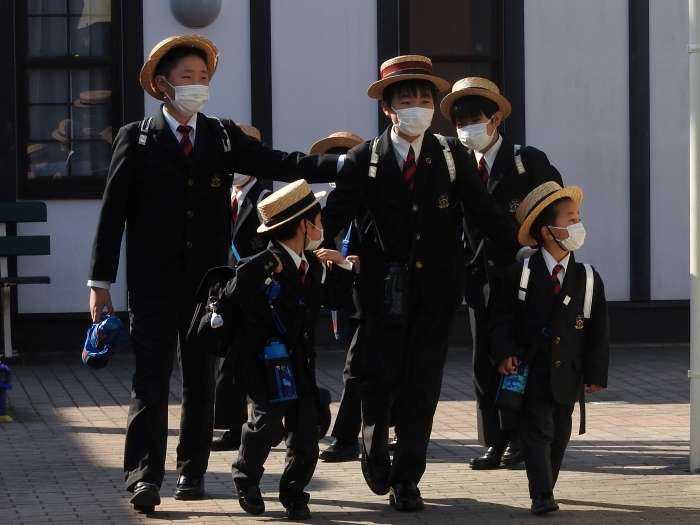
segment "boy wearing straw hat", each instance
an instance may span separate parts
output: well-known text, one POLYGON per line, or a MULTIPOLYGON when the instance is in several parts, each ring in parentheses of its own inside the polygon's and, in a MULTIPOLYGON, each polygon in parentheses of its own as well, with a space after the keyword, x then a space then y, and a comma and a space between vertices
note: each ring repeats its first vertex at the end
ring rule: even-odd
POLYGON ((583 245, 586 232, 580 220, 579 210, 583 196, 580 188, 572 186, 562 188, 558 183, 551 181, 539 186, 527 195, 516 211, 520 225, 518 239, 525 246, 540 246, 539 252, 508 269, 491 313, 490 353, 501 375, 518 377, 524 383, 524 396, 519 398, 519 433, 524 453, 533 514, 542 515, 558 510, 553 492, 572 429, 572 412, 576 399, 581 401, 581 433, 585 432, 584 392, 598 392, 607 386, 609 350, 607 309, 603 283, 598 273, 591 266, 575 262, 574 252, 583 245))
POLYGON ((300 179, 273 193, 257 205, 263 222, 257 230, 271 241, 266 250, 242 262, 235 278, 226 285, 224 308, 235 308, 242 321, 234 343, 241 355, 240 370, 246 381, 246 390, 251 401, 251 415, 248 423, 243 426, 238 456, 232 467, 234 481, 240 505, 247 512, 254 515, 263 514, 265 507, 259 488, 265 462, 271 449, 284 438, 287 446, 285 469, 280 480, 279 497, 290 519, 307 519, 310 515, 308 506, 309 494, 303 491, 313 475, 318 458, 319 392, 315 377, 314 328, 321 304, 332 306, 332 286, 344 282, 349 286, 352 276, 345 270, 329 272, 313 253, 323 241, 320 200, 326 192, 314 194, 306 182, 300 179), (296 394, 281 402, 268 386, 266 361, 261 358, 273 339, 281 341, 287 348, 296 394))
POLYGON ((160 503, 159 489, 163 480, 166 449, 169 382, 176 345, 183 378, 183 403, 177 459, 178 478, 175 495, 176 499, 198 499, 204 497, 204 475, 208 462, 212 432, 215 355, 201 348, 185 348, 181 345, 195 306, 197 285, 209 268, 227 264, 230 245, 230 190, 232 173, 261 173, 279 180, 293 180, 302 177, 326 181, 334 179, 338 161, 336 156, 314 157, 271 150, 247 135, 231 121, 209 117, 200 112, 209 98, 209 83, 215 73, 219 57, 215 44, 201 35, 172 36, 154 45, 140 73, 140 84, 146 92, 163 103, 151 117, 122 126, 116 137, 93 248, 90 277, 90 308, 93 320, 99 319, 103 310, 113 311, 109 287, 115 280, 125 224, 127 229, 127 283, 131 321, 131 341, 136 365, 127 427, 124 459, 125 485, 135 509, 148 512, 160 503))
MULTIPOLYGON (((499 128, 511 113, 511 104, 494 83, 483 77, 469 77, 457 81, 448 95, 441 101, 441 112, 456 128, 458 138, 474 155, 480 177, 486 189, 494 198, 499 206, 515 220, 515 212, 519 204, 532 189, 549 180, 562 183, 561 177, 542 151, 535 148, 515 145, 499 132, 499 128)), ((509 254, 476 230, 467 228, 465 240, 468 257, 465 296, 469 309, 470 326, 473 338, 473 379, 479 412, 477 419, 479 434, 487 448, 483 455, 470 459, 471 469, 488 469, 516 465, 523 460, 515 431, 509 427, 507 419, 502 421, 493 402, 499 375, 488 354, 488 299, 497 295, 503 273, 512 262, 509 254)))
MULTIPOLYGON (((231 194, 231 241, 233 248, 230 255, 230 263, 234 267, 241 258, 247 258, 263 250, 267 244, 264 238, 257 232, 261 219, 257 211, 257 204, 271 193, 255 176, 234 173, 231 194)), ((229 351, 222 361, 217 374, 215 394, 214 428, 226 430, 221 436, 212 440, 211 451, 226 451, 237 450, 240 444, 241 429, 247 418, 247 402, 245 393, 235 377, 236 361, 235 352, 229 351)), ((262 139, 260 131, 254 126, 238 124, 244 133, 258 141, 262 139)))
POLYGON ((364 317, 362 350, 367 372, 362 399, 362 470, 369 488, 378 495, 390 493, 390 503, 399 511, 423 510, 423 502, 418 486, 426 465, 426 453, 441 385, 452 315, 462 297, 464 253, 459 237, 462 212, 504 249, 516 255, 515 227, 511 219, 500 210, 479 181, 474 160, 458 142, 429 132, 438 93, 449 88, 449 83, 433 73, 430 58, 417 55, 400 56, 381 64, 380 79, 369 87, 368 96, 381 101, 382 110, 391 121, 384 134, 349 151, 345 167, 338 176, 336 189, 329 195, 323 221, 330 239, 362 211, 367 211, 372 221, 358 248, 362 266, 359 278, 360 303, 364 317), (397 441, 392 463, 387 446, 389 424, 393 414, 397 441))

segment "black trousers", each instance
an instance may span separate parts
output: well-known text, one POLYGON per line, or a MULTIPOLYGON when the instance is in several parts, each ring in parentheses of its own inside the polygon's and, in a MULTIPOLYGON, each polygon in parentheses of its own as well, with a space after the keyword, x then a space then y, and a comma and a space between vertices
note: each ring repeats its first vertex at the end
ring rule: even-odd
POLYGON ((364 340, 362 347, 365 364, 366 376, 362 397, 362 441, 370 462, 380 469, 389 468, 390 462, 387 444, 389 427, 393 416, 397 441, 390 473, 390 482, 419 482, 426 468, 426 454, 432 428, 433 418, 440 395, 449 334, 453 312, 438 313, 426 311, 418 306, 413 306, 406 325, 391 325, 379 316, 367 315, 361 329, 364 340))
POLYGON ((318 459, 318 409, 317 400, 312 396, 303 396, 295 401, 276 404, 269 404, 266 393, 251 393, 252 408, 251 417, 243 427, 238 457, 232 466, 233 479, 237 487, 258 486, 264 471, 264 464, 272 448, 285 439, 287 448, 285 466, 279 485, 279 499, 285 507, 295 501, 308 501, 308 494, 303 491, 312 478, 318 459))
POLYGON ((507 431, 502 427, 499 411, 494 405, 497 388, 500 378, 496 367, 492 362, 489 355, 488 315, 485 307, 475 308, 469 307, 469 320, 472 336, 473 379, 475 395, 477 402, 477 425, 479 438, 483 445, 504 450, 510 441, 517 439, 517 422, 511 423, 510 418, 506 423, 507 431))
POLYGON ((170 380, 176 347, 182 374, 182 406, 179 441, 177 449, 177 469, 180 474, 195 477, 203 476, 207 468, 212 431, 214 396, 214 355, 201 348, 186 348, 183 343, 193 310, 193 300, 183 300, 178 303, 150 297, 130 294, 129 301, 131 327, 130 338, 135 358, 135 368, 126 434, 124 459, 125 485, 128 491, 139 481, 146 481, 161 485, 164 475, 168 428, 168 407, 170 380))
POLYGON ((525 397, 520 419, 519 433, 524 454, 531 498, 544 494, 552 494, 562 463, 567 445, 570 439, 572 427, 572 415, 574 404, 564 405, 555 402, 551 393, 551 382, 548 356, 544 355, 537 358, 531 365, 525 397))
POLYGON ((215 397, 214 428, 228 430, 236 433, 240 436, 241 429, 248 419, 247 406, 247 398, 244 385, 235 379, 235 352, 230 350, 221 362, 216 381, 215 397))
POLYGON ((349 347, 343 372, 344 386, 336 419, 331 434, 334 438, 344 441, 352 441, 357 439, 361 429, 361 392, 363 376, 360 347, 361 343, 359 326, 355 331, 349 347))

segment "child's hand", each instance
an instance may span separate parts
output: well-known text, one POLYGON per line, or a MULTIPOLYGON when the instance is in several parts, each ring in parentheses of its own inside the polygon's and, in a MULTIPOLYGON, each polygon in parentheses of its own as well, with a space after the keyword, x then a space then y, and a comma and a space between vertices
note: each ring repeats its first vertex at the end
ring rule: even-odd
POLYGON ((360 256, 358 255, 349 255, 345 258, 352 263, 352 271, 356 273, 360 273, 360 256))
POLYGON ((321 262, 339 264, 345 261, 345 258, 341 255, 339 251, 328 249, 322 248, 314 251, 314 253, 321 262))
POLYGON ((519 360, 516 356, 512 356, 503 360, 500 364, 498 368, 498 372, 502 375, 509 375, 517 373, 519 364, 519 360))
POLYGON ((591 394, 599 392, 605 389, 605 387, 598 385, 593 384, 591 385, 586 385, 585 392, 591 394))

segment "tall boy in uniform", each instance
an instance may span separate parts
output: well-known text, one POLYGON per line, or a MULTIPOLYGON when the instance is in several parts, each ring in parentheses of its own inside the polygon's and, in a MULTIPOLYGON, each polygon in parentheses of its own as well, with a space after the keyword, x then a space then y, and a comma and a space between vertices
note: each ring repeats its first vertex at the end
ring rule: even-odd
POLYGON ((517 217, 520 223, 519 240, 525 246, 540 246, 540 250, 523 262, 508 269, 492 310, 490 330, 491 353, 501 375, 524 373, 523 366, 529 367, 520 414, 519 434, 524 454, 533 514, 540 515, 559 510, 553 493, 572 428, 571 414, 577 397, 581 403, 581 434, 585 429, 584 392, 598 392, 607 386, 609 351, 607 307, 602 279, 592 266, 575 262, 574 254, 583 244, 586 233, 579 215, 583 195, 580 188, 573 186, 563 187, 550 180, 529 193, 518 208, 517 217))
MULTIPOLYGON (((514 144, 499 132, 499 128, 511 113, 511 103, 501 94, 497 85, 483 77, 469 77, 457 81, 448 95, 442 100, 441 111, 455 126, 459 140, 473 152, 482 183, 503 211, 509 214, 515 224, 515 212, 520 203, 531 190, 550 179, 562 184, 560 173, 551 164, 543 152, 533 147, 523 147, 514 144)), ((470 459, 471 469, 486 469, 517 465, 523 460, 515 430, 507 427, 509 422, 500 420, 499 412, 494 405, 494 397, 499 375, 489 356, 487 323, 489 300, 498 293, 503 274, 512 261, 510 254, 484 236, 475 228, 465 232, 468 256, 465 295, 469 309, 470 323, 473 339, 473 379, 477 401, 479 434, 487 448, 484 455, 470 459)))
POLYGON ((362 267, 359 278, 360 304, 363 313, 362 346, 367 373, 362 396, 362 470, 369 488, 379 495, 390 493, 390 502, 398 511, 422 510, 423 502, 418 486, 426 466, 426 453, 440 390, 452 315, 462 296, 464 255, 460 237, 461 211, 513 257, 517 251, 513 221, 501 211, 479 181, 473 159, 460 144, 429 132, 438 93, 449 88, 449 82, 433 74, 430 58, 417 55, 399 56, 381 65, 381 79, 370 86, 367 95, 378 100, 391 123, 382 135, 350 150, 324 211, 324 225, 329 239, 333 237, 364 209, 372 216, 373 235, 364 235, 358 251, 362 267), (392 463, 387 444, 393 404, 397 441, 392 463))
POLYGON ((182 374, 183 400, 177 459, 178 478, 175 499, 198 499, 204 496, 204 479, 213 431, 214 355, 203 348, 186 348, 181 345, 194 308, 196 287, 208 268, 227 264, 230 241, 230 201, 231 173, 261 173, 281 181, 307 177, 318 180, 333 180, 339 159, 334 156, 314 157, 271 150, 243 133, 232 121, 213 118, 200 113, 209 96, 209 84, 218 64, 218 49, 209 39, 196 35, 168 37, 153 48, 140 73, 140 84, 146 92, 163 103, 152 117, 123 126, 116 137, 93 248, 89 285, 91 315, 96 322, 104 310, 113 310, 108 286, 116 279, 122 236, 126 225, 128 240, 126 247, 128 292, 131 324, 131 343, 135 357, 135 369, 126 434, 124 465, 126 489, 132 493, 131 502, 136 510, 148 512, 160 503, 159 491, 164 475, 167 433, 169 384, 176 345, 182 374))

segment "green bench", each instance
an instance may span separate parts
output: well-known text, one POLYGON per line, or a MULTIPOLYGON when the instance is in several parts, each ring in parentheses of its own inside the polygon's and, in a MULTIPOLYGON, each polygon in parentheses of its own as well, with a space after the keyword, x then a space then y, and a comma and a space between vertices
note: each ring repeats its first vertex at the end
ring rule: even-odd
POLYGON ((8 269, 8 258, 20 256, 50 255, 50 236, 20 236, 7 234, 7 225, 12 224, 34 222, 47 222, 46 204, 42 202, 0 202, 0 286, 2 317, 4 358, 9 359, 13 357, 12 335, 11 288, 15 286, 29 284, 49 284, 51 279, 47 276, 10 276, 8 269))

